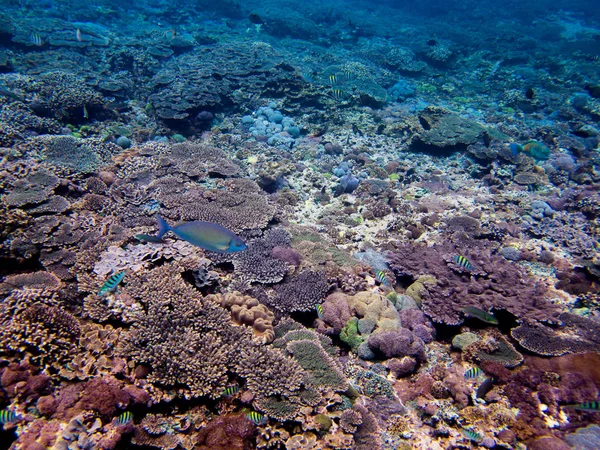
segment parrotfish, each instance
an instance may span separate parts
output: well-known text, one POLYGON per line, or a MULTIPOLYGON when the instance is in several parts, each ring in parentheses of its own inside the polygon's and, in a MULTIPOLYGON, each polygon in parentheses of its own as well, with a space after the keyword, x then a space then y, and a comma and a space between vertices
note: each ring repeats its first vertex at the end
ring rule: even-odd
POLYGON ((116 289, 118 285, 123 279, 125 275, 125 271, 121 271, 113 275, 103 284, 98 293, 99 297, 104 295, 116 289))
POLYGON ((463 312, 470 317, 479 319, 484 322, 496 325, 499 323, 498 319, 491 314, 478 308, 471 306, 466 306, 462 308, 463 312))
POLYGON ((136 235, 135 238, 142 241, 155 242, 162 242, 163 235, 169 231, 173 232, 176 236, 194 245, 204 249, 216 252, 227 253, 239 252, 244 250, 248 247, 245 242, 233 232, 222 226, 215 223, 198 221, 183 223, 174 227, 169 226, 162 217, 157 216, 159 227, 158 235, 154 236, 143 234, 136 235))
POLYGON ((537 161, 544 161, 549 159, 551 151, 546 145, 538 141, 534 140, 530 140, 523 145, 520 145, 515 143, 511 143, 510 146, 511 153, 515 156, 519 153, 524 153, 530 156, 537 161))

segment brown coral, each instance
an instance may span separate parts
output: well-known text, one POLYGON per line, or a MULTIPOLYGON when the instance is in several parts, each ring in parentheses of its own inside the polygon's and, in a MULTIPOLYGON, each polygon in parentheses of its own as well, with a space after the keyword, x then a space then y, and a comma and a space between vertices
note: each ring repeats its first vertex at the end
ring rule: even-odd
POLYGON ((207 300, 212 300, 221 306, 230 310, 233 321, 238 325, 244 325, 252 327, 254 338, 258 343, 265 344, 272 342, 274 338, 273 323, 274 315, 265 305, 261 304, 255 298, 236 292, 231 293, 211 295, 207 296, 207 300))

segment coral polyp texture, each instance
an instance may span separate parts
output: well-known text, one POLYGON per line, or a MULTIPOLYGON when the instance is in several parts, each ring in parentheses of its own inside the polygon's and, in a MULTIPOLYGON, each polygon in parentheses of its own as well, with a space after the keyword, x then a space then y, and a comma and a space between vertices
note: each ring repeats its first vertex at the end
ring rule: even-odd
POLYGON ((95 1, 3 1, 0 21, 0 447, 15 450, 68 449, 268 450, 541 449, 597 449, 599 436, 600 356, 600 145, 599 13, 594 1, 529 2, 526 7, 507 8, 506 2, 360 2, 349 0, 293 2, 130 2, 126 9, 114 0, 95 1))

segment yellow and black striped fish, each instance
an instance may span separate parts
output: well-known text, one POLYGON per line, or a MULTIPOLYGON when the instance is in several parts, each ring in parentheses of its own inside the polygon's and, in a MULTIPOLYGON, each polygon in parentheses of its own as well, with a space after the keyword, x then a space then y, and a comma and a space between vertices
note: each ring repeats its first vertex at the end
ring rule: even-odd
POLYGON ((262 425, 267 423, 268 419, 266 416, 255 411, 251 411, 246 414, 246 417, 256 425, 262 425))
POLYGON ((319 319, 320 317, 320 320, 323 316, 323 308, 321 304, 318 304, 316 307, 316 311, 319 319))
POLYGON ((133 417, 133 415, 130 411, 126 411, 117 417, 116 423, 120 426, 125 425, 132 421, 133 417))
POLYGON ((471 270, 474 268, 473 267, 469 261, 463 256, 459 255, 452 256, 452 260, 458 265, 462 267, 467 270, 471 270))
POLYGON ((334 85, 338 83, 338 79, 336 75, 334 74, 331 75, 330 74, 328 78, 331 85, 334 85))
POLYGON ((483 374, 483 372, 480 368, 476 367, 474 367, 469 369, 464 373, 464 377, 467 379, 473 379, 477 378, 483 374))
POLYGON ((233 386, 229 386, 224 389, 223 394, 225 396, 232 396, 239 392, 239 386, 235 385, 233 386))
POLYGON ((121 271, 113 275, 103 284, 98 293, 98 296, 102 296, 116 289, 118 285, 123 279, 125 275, 125 271, 121 271))
POLYGON ((347 70, 344 73, 346 80, 351 80, 353 77, 353 73, 351 71, 347 70))
POLYGON ((379 270, 377 271, 376 272, 376 279, 383 285, 387 287, 390 284, 387 278, 386 272, 379 270))
POLYGON ((465 436, 470 440, 474 442, 481 442, 483 439, 481 435, 477 432, 472 429, 468 428, 462 428, 462 432, 464 436, 465 436))
POLYGON ((335 99, 339 100, 343 99, 344 93, 343 95, 343 91, 340 89, 334 89, 336 88, 332 89, 332 95, 335 99))
POLYGON ((4 410, 0 411, 0 423, 3 424, 12 423, 16 421, 20 418, 14 411, 8 410, 4 410))
POLYGON ((565 405, 565 408, 589 412, 600 412, 600 401, 592 401, 584 403, 580 404, 570 405, 565 405))

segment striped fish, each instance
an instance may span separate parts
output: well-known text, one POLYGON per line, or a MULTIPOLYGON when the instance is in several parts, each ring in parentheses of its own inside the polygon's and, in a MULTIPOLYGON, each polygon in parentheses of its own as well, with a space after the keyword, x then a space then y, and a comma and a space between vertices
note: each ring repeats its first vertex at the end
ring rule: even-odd
POLYGON ((478 443, 482 441, 483 439, 481 435, 472 429, 468 428, 462 428, 462 432, 464 436, 468 438, 470 440, 478 443))
POLYGON ((479 377, 484 373, 481 369, 477 367, 474 367, 469 369, 464 373, 464 377, 467 379, 475 379, 479 377))
POLYGON ((4 410, 0 411, 0 423, 2 424, 6 424, 15 422, 20 419, 20 415, 19 417, 14 411, 8 410, 4 410))
POLYGON ((41 37, 36 33, 31 33, 29 39, 32 44, 39 47, 43 45, 43 41, 41 37))
POLYGON ((346 80, 351 80, 353 78, 353 74, 350 70, 346 70, 344 73, 346 80))
POLYGON ((338 83, 338 79, 336 75, 334 74, 331 75, 330 74, 328 78, 331 85, 336 85, 338 83))
POLYGON ((459 255, 452 256, 452 260, 458 265, 462 267, 467 270, 471 270, 474 268, 473 267, 469 261, 463 256, 459 255))
POLYGON ((109 277, 107 281, 103 284, 98 293, 98 296, 102 296, 116 289, 118 285, 123 279, 125 275, 125 271, 121 271, 109 277))
POLYGON ((376 279, 383 285, 387 287, 390 285, 389 281, 388 281, 386 273, 383 271, 380 270, 376 271, 376 279))
POLYGON ((267 423, 268 419, 266 416, 255 411, 251 411, 246 414, 246 417, 256 425, 259 426, 267 423))
POLYGON ((323 317, 323 308, 321 304, 318 304, 316 307, 316 311, 319 319, 322 319, 323 317))
POLYGON ((600 412, 600 401, 593 401, 584 403, 580 404, 570 405, 566 405, 563 407, 570 409, 589 412, 600 412))
POLYGON ((117 417, 116 422, 118 426, 122 426, 127 424, 132 421, 133 417, 133 415, 130 411, 126 411, 117 417))
POLYGON ((333 89, 332 90, 332 95, 335 99, 340 100, 342 100, 344 95, 342 90, 340 89, 335 88, 333 89))
POLYGON ((229 386, 225 388, 222 395, 225 396, 232 396, 239 392, 239 386, 235 385, 233 386, 229 386))

